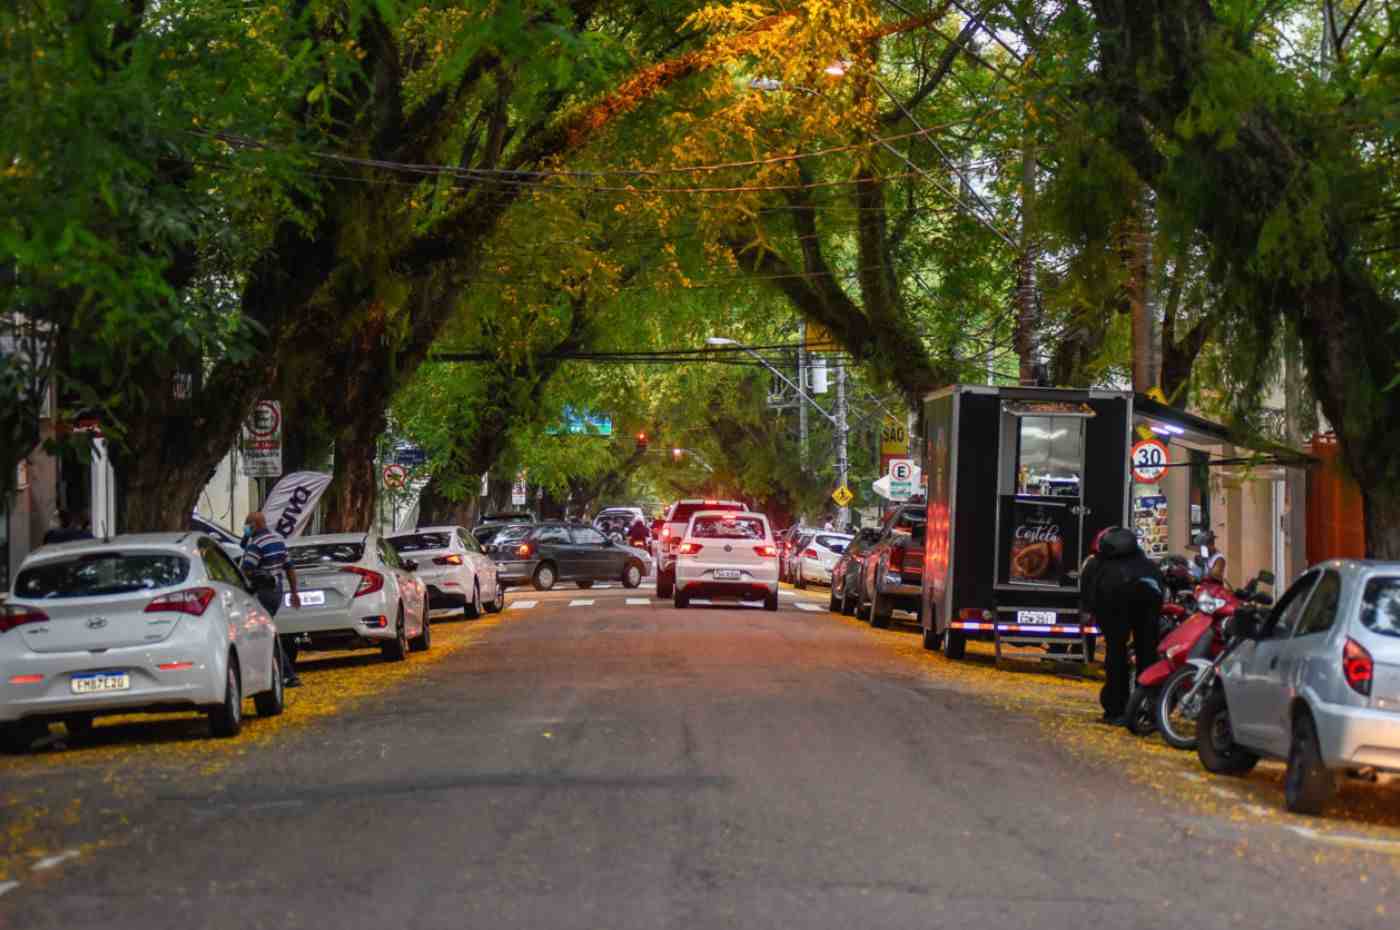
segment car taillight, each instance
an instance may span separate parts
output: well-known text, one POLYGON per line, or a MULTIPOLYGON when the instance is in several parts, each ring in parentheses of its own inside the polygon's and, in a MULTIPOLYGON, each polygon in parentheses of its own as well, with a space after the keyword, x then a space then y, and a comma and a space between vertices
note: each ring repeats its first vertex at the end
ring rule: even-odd
POLYGON ((893 546, 890 550, 889 560, 888 564, 890 569, 896 571, 902 571, 905 552, 903 548, 898 546, 893 546))
POLYGON ((383 587, 384 582, 383 575, 377 572, 355 566, 348 566, 342 571, 360 576, 360 582, 353 596, 356 598, 380 591, 383 587))
POLYGON ((1345 643, 1342 662, 1345 679, 1352 689, 1363 696, 1370 696, 1374 670, 1373 660, 1369 652, 1357 642, 1349 638, 1345 643))
POLYGON ((450 555, 436 557, 432 560, 435 565, 459 565, 463 564, 463 558, 458 554, 448 554, 450 555))
POLYGON ((669 538, 671 534, 671 530, 669 525, 664 525, 661 529, 660 534, 661 538, 665 539, 669 538))
POLYGON ((201 617, 216 593, 213 589, 200 587, 170 593, 152 600, 144 609, 145 613, 178 612, 201 617))
POLYGON ((754 550, 755 554, 761 557, 774 557, 777 555, 777 551, 776 547, 769 545, 757 545, 754 550))
POLYGON ((522 558, 526 558, 530 556, 533 550, 530 543, 523 543, 515 548, 515 556, 522 558))
POLYGON ((698 543, 686 542, 679 545, 678 554, 687 555, 693 555, 699 552, 703 549, 703 545, 698 543))
POLYGON ((805 558, 810 558, 814 559, 819 557, 818 552, 812 548, 808 548, 803 554, 805 558))
POLYGON ((22 625, 47 621, 48 617, 45 613, 35 608, 18 605, 0 605, 0 634, 22 625))

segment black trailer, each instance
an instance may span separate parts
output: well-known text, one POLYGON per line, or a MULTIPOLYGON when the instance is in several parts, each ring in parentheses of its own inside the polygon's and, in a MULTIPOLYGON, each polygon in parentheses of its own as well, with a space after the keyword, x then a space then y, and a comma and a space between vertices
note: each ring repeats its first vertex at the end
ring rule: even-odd
POLYGON ((1073 652, 1090 658, 1097 629, 1080 619, 1079 570, 1095 535, 1105 527, 1127 524, 1133 395, 1122 391, 975 386, 958 385, 927 395, 923 411, 924 461, 928 508, 921 616, 925 646, 960 659, 970 638, 1011 644, 1084 644, 1073 652))

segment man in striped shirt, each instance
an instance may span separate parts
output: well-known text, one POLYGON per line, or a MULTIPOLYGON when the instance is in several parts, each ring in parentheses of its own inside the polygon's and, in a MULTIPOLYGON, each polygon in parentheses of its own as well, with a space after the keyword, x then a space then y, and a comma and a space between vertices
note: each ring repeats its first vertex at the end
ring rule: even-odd
MULTIPOLYGON (((273 618, 282 604, 282 577, 286 577, 291 597, 287 600, 294 609, 300 606, 296 572, 289 559, 285 542, 281 536, 267 526, 265 515, 261 511, 250 513, 245 520, 244 554, 240 566, 253 585, 257 598, 273 618)), ((293 659, 295 647, 292 636, 282 634, 280 653, 285 687, 298 687, 301 682, 295 671, 293 659)))

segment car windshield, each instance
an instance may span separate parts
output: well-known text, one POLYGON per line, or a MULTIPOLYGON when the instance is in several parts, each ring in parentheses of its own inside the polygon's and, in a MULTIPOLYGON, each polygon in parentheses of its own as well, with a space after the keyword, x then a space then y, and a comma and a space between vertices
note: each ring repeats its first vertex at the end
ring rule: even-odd
POLYGON ((1367 584, 1363 594, 1360 618, 1363 625, 1374 633, 1400 638, 1400 577, 1382 577, 1370 579, 1367 584))
POLYGON ((76 598, 118 594, 169 587, 180 584, 188 577, 190 565, 189 560, 178 554, 102 552, 56 561, 49 561, 23 569, 16 580, 15 593, 17 597, 29 599, 76 598))
POLYGON ((500 544, 528 537, 534 528, 531 524, 519 524, 503 527, 491 537, 492 544, 500 544))
POLYGON ((815 540, 818 544, 835 553, 840 554, 845 552, 850 542, 850 537, 843 536, 819 535, 815 540))
POLYGON ((690 535, 699 538, 739 539, 751 539, 760 540, 765 538, 765 526, 762 520, 755 517, 733 516, 706 516, 695 519, 690 535))
POLYGON ((399 554, 431 550, 445 549, 450 547, 450 534, 445 532, 433 532, 391 537, 388 541, 399 554))
POLYGON ((341 542, 306 545, 293 547, 288 550, 289 558, 293 565, 299 567, 326 563, 345 564, 360 562, 364 554, 364 542, 341 542))

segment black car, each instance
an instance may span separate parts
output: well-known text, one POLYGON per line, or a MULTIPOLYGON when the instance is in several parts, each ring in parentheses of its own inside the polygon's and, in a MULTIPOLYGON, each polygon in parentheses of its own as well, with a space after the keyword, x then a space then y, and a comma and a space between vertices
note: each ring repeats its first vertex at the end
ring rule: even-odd
POLYGON ((527 532, 504 541, 498 536, 488 550, 498 566, 498 576, 502 584, 516 586, 532 583, 537 590, 548 591, 559 581, 571 581, 585 589, 600 581, 620 581, 628 588, 638 588, 647 569, 642 555, 636 550, 609 540, 591 526, 558 522, 535 524, 527 532))

